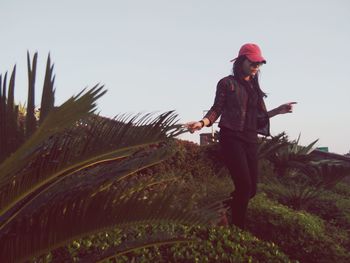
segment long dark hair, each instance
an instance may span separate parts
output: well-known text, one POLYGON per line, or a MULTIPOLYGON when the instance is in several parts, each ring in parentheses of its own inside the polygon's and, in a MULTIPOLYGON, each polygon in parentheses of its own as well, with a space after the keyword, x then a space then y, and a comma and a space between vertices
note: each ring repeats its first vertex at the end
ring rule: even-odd
MULTIPOLYGON (((244 85, 246 85, 246 82, 244 80, 243 63, 247 58, 245 55, 242 55, 237 58, 233 64, 232 71, 232 73, 236 80, 243 84, 244 85)), ((262 97, 267 97, 267 94, 261 90, 259 82, 259 70, 251 80, 253 85, 258 91, 259 95, 262 97)))

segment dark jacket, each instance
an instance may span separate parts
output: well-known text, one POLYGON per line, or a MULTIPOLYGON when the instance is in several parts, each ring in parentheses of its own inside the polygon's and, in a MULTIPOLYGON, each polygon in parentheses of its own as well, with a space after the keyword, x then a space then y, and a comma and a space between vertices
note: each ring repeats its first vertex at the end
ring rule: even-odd
MULTIPOLYGON (((231 75, 225 77, 218 82, 214 104, 204 117, 210 120, 209 128, 217 119, 221 114, 221 118, 219 124, 219 128, 225 127, 235 131, 243 131, 245 126, 248 98, 248 92, 246 87, 231 75)), ((257 127, 257 133, 267 136, 270 136, 269 119, 264 101, 262 92, 259 90, 258 108, 257 127)))

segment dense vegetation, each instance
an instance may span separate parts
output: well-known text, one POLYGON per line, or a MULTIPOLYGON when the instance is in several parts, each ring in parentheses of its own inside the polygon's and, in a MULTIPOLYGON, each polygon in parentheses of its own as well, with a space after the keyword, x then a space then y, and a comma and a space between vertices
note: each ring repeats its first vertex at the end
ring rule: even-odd
MULTIPOLYGON (((258 195, 252 200, 249 206, 246 231, 240 230, 233 226, 218 226, 217 221, 207 225, 182 225, 176 224, 150 225, 135 229, 129 229, 124 233, 121 229, 112 241, 132 240, 137 236, 148 235, 149 239, 159 230, 161 234, 174 235, 191 238, 193 242, 183 242, 176 244, 168 244, 152 247, 145 247, 124 253, 114 258, 119 262, 184 262, 315 262, 349 262, 350 241, 349 237, 350 209, 349 197, 350 193, 348 182, 338 178, 337 183, 327 190, 322 190, 310 200, 306 209, 297 209, 293 206, 293 202, 288 203, 288 197, 294 200, 296 196, 286 194, 293 189, 286 189, 290 182, 290 178, 281 179, 271 188, 271 182, 276 180, 273 166, 268 160, 261 160, 261 172, 258 195)), ((170 158, 156 166, 141 171, 138 176, 141 178, 158 176, 167 179, 177 177, 171 182, 180 186, 183 190, 177 200, 185 205, 189 197, 195 200, 197 204, 205 205, 212 204, 225 200, 234 188, 226 170, 221 167, 217 145, 207 146, 199 146, 191 142, 177 140, 175 154, 170 158)), ((95 244, 103 243, 107 247, 111 246, 111 242, 101 241, 89 242, 90 247, 81 247, 77 250, 70 247, 77 259, 87 255, 89 250, 96 250, 95 244)), ((84 244, 85 240, 80 240, 78 244, 84 244)))
POLYGON ((40 110, 35 109, 34 97, 37 54, 31 62, 28 54, 29 95, 26 109, 22 108, 14 102, 15 67, 7 84, 7 73, 0 80, 0 262, 243 262, 350 262, 350 198, 349 182, 346 177, 350 174, 349 163, 330 160, 316 160, 311 153, 315 142, 305 147, 300 147, 297 140, 291 141, 282 133, 271 139, 261 139, 259 143, 260 169, 259 192, 249 204, 246 231, 222 223, 221 218, 226 212, 223 203, 234 189, 231 179, 220 158, 218 145, 202 146, 189 142, 175 139, 183 130, 176 122, 177 115, 172 111, 155 116, 150 114, 133 116, 123 115, 110 119, 95 115, 95 101, 105 93, 103 87, 97 86, 70 99, 59 107, 54 106, 54 86, 53 67, 48 59, 40 110))

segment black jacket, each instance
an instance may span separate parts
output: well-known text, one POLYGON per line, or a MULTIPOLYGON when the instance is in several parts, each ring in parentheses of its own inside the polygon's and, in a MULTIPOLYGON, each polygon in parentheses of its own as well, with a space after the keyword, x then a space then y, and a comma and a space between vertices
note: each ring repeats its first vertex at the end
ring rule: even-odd
MULTIPOLYGON (((248 98, 248 92, 243 84, 236 80, 234 76, 230 75, 223 78, 218 82, 214 104, 204 117, 210 119, 209 127, 221 116, 219 127, 225 127, 235 131, 243 131, 245 126, 248 98)), ((262 92, 259 90, 258 108, 257 127, 257 133, 267 136, 270 136, 270 128, 269 119, 264 101, 262 92)))

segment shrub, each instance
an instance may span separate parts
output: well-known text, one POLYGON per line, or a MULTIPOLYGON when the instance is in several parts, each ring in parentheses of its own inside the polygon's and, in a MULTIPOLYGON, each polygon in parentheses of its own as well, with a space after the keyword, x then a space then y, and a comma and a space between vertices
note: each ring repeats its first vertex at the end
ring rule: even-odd
POLYGON ((315 216, 303 211, 295 211, 289 208, 267 198, 265 194, 258 194, 250 203, 247 218, 247 227, 253 234, 265 240, 272 241, 279 245, 284 252, 291 258, 299 260, 301 262, 349 262, 350 256, 348 252, 331 237, 327 235, 325 225, 323 220, 315 216))
POLYGON ((335 186, 332 190, 334 192, 347 198, 350 198, 350 185, 347 181, 350 177, 346 177, 348 178, 345 178, 340 182, 336 185, 335 186))
POLYGON ((350 251, 350 202, 349 198, 343 195, 336 193, 332 191, 325 192, 316 199, 308 206, 307 211, 311 213, 315 214, 320 217, 327 222, 326 226, 328 229, 328 233, 335 239, 342 244, 350 251))
POLYGON ((181 140, 175 139, 173 145, 174 155, 170 158, 166 160, 158 165, 142 171, 141 173, 146 175, 153 174, 164 174, 174 170, 181 171, 181 174, 188 175, 195 177, 200 177, 204 174, 216 174, 221 170, 223 166, 222 162, 218 153, 219 150, 218 145, 202 146, 192 142, 181 140))
POLYGON ((300 210, 307 209, 311 202, 317 198, 324 190, 317 187, 309 182, 308 177, 302 174, 291 174, 293 173, 285 175, 284 177, 271 177, 268 182, 260 185, 260 189, 264 192, 271 198, 281 203, 294 209, 300 210))
MULTIPOLYGON (((249 233, 240 230, 234 227, 229 228, 212 226, 191 226, 168 224, 166 225, 157 225, 136 228, 132 231, 128 230, 128 234, 124 233, 122 238, 117 238, 117 243, 122 239, 131 239, 136 236, 140 238, 161 232, 165 232, 176 236, 180 236, 194 240, 194 242, 165 245, 155 247, 138 249, 128 253, 115 257, 116 262, 179 262, 183 263, 190 262, 290 262, 289 258, 273 243, 260 240, 249 233)), ((75 252, 76 255, 83 255, 81 247, 79 253, 75 252)), ((99 245, 106 243, 103 241, 99 240, 99 245)), ((113 241, 106 239, 109 243, 113 241)), ((84 242, 80 241, 81 245, 84 242)))
POLYGON ((350 229, 350 200, 345 196, 335 193, 332 191, 326 191, 311 203, 307 210, 307 211, 319 216, 328 222, 338 227, 341 227, 346 229, 350 229))

